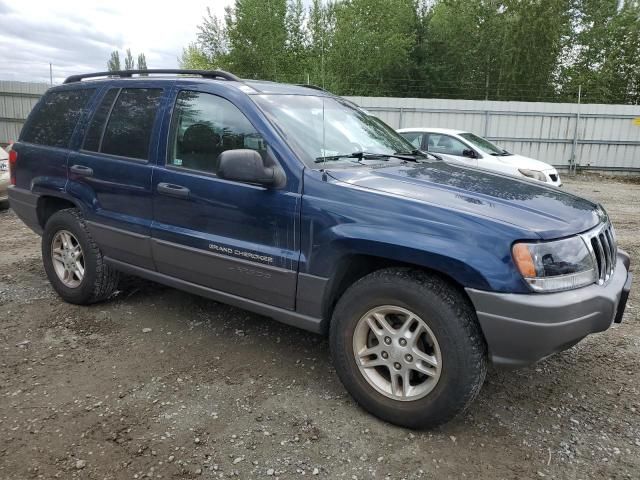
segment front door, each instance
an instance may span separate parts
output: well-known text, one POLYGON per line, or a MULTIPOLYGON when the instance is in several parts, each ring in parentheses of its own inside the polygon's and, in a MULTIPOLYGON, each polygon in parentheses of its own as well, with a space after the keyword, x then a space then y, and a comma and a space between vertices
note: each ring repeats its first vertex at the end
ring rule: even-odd
POLYGON ((475 151, 461 141, 454 137, 449 135, 438 133, 429 133, 426 138, 428 151, 433 153, 445 155, 445 160, 461 164, 472 166, 478 166, 478 159, 468 155, 469 152, 475 151))
POLYGON ((159 161, 153 179, 153 203, 152 246, 155 263, 159 272, 202 286, 282 308, 293 309, 294 305, 299 250, 296 227, 299 209, 300 194, 282 189, 275 189, 224 180, 217 176, 218 157, 223 151, 233 149, 254 149, 270 162, 273 158, 270 148, 246 117, 234 104, 222 97, 198 91, 182 90, 177 95, 170 127, 166 163, 159 161))

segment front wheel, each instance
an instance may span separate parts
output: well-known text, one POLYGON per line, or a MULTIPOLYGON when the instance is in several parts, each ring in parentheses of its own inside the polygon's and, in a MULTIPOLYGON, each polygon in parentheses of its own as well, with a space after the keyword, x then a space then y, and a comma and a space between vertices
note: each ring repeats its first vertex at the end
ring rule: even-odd
POLYGON ((333 360, 340 379, 355 400, 371 413, 392 423, 411 428, 430 428, 446 422, 465 409, 477 395, 485 378, 487 362, 486 346, 473 310, 461 292, 441 278, 419 271, 403 268, 394 268, 375 272, 358 281, 347 290, 336 306, 331 324, 330 339, 333 360))

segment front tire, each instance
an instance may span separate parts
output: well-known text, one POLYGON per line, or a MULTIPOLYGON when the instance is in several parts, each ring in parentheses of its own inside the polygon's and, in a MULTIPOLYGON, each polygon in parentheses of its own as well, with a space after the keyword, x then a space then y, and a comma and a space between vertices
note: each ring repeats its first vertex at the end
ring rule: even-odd
POLYGON ((339 300, 334 311, 330 332, 331 353, 337 373, 346 389, 363 408, 382 419, 401 426, 412 428, 431 428, 448 421, 464 410, 478 394, 485 378, 487 366, 487 348, 473 309, 462 293, 447 281, 422 271, 405 268, 393 268, 377 271, 363 278, 350 287, 339 300))
POLYGON ((116 288, 118 281, 118 272, 105 263, 102 253, 93 239, 79 210, 73 208, 58 211, 49 218, 45 226, 42 238, 42 254, 45 271, 50 282, 54 289, 65 301, 75 304, 86 305, 101 301, 109 297, 116 288))

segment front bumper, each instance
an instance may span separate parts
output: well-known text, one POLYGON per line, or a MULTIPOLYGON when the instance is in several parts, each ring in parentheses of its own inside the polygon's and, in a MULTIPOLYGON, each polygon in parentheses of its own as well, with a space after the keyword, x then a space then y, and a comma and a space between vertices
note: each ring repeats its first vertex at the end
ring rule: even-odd
POLYGON ((492 362, 499 365, 516 366, 531 364, 548 356, 571 347, 590 334, 608 329, 614 321, 621 322, 631 284, 632 275, 628 272, 630 263, 629 256, 619 249, 614 275, 606 285, 592 285, 569 291, 544 294, 518 294, 500 293, 470 289, 466 290, 475 307, 479 321, 487 342, 492 362))
POLYGON ((8 199, 8 188, 10 183, 10 179, 8 174, 6 174, 0 173, 0 201, 4 201, 8 199))

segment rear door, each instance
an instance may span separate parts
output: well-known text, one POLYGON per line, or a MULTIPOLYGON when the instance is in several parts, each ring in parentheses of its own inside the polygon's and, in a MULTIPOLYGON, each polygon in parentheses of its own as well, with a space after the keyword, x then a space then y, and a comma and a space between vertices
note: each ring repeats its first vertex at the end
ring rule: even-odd
POLYGON ((150 227, 152 219, 152 197, 151 182, 153 166, 150 160, 156 153, 156 138, 161 116, 158 115, 166 90, 155 86, 131 86, 105 88, 92 116, 86 125, 84 138, 78 151, 72 152, 68 159, 69 179, 67 190, 72 196, 83 202, 88 226, 106 256, 121 261, 150 269, 154 268, 150 244, 150 227))
POLYGON ((300 205, 300 194, 287 188, 276 189, 225 180, 217 176, 218 156, 224 151, 232 149, 254 149, 268 161, 275 161, 269 145, 241 110, 227 98, 193 88, 177 91, 168 138, 166 162, 159 161, 153 180, 154 221, 152 230, 154 259, 159 272, 199 285, 255 301, 288 309, 294 308, 299 247, 296 229, 300 205))
POLYGON ((53 193, 63 194, 67 180, 66 164, 73 141, 77 134, 79 120, 87 110, 91 100, 96 93, 96 89, 83 85, 73 88, 57 89, 47 92, 34 108, 23 127, 19 140, 13 147, 18 152, 20 167, 17 176, 17 187, 39 193, 53 193))

